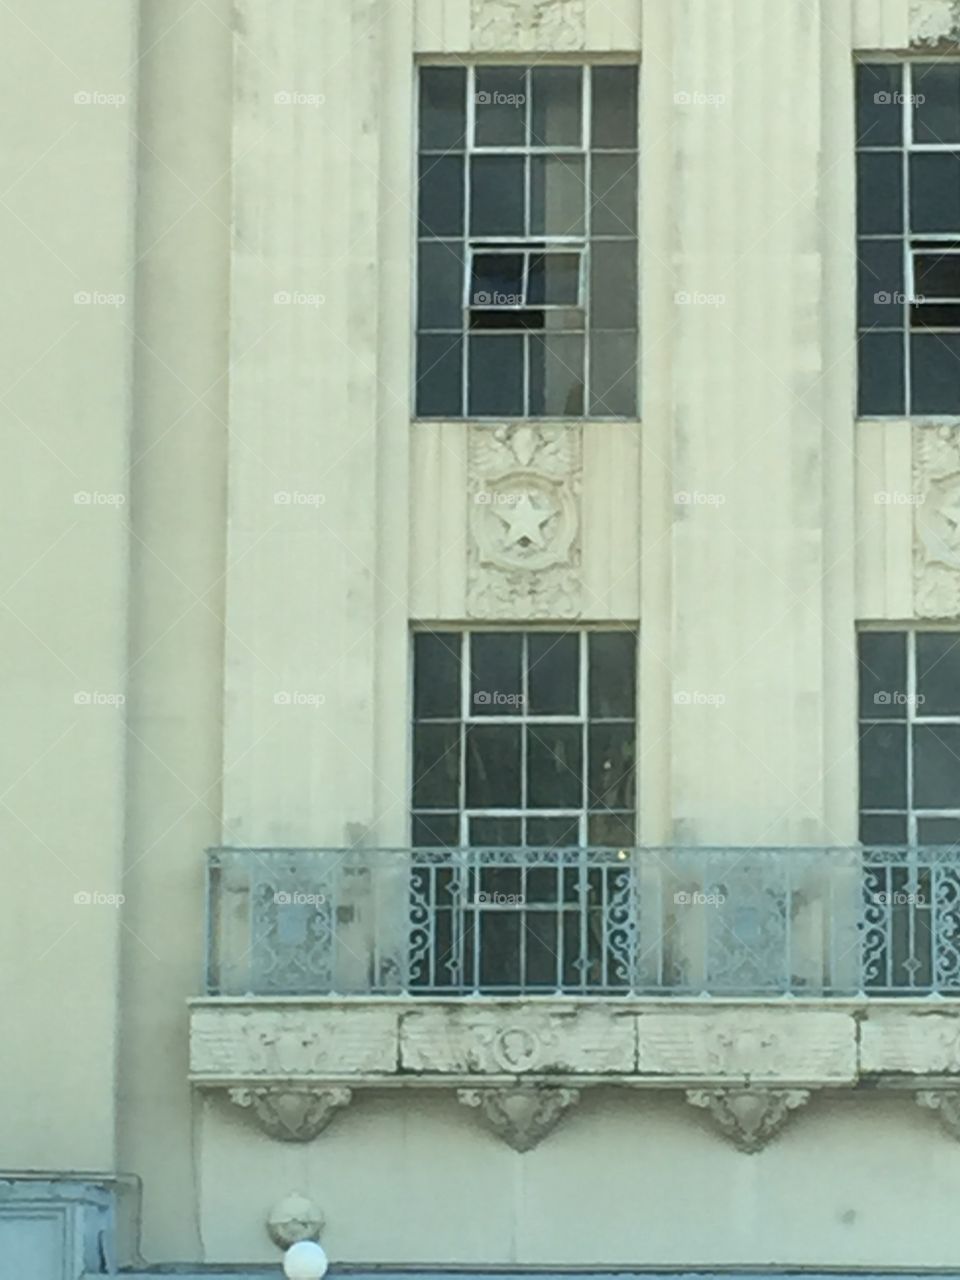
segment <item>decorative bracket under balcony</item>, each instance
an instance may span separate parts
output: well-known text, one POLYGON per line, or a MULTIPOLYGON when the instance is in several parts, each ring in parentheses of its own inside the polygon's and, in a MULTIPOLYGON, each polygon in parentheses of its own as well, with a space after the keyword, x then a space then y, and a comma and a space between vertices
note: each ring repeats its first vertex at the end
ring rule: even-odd
POLYGON ((320 1135, 335 1115, 367 1090, 400 1087, 449 1091, 516 1151, 527 1151, 549 1134, 591 1087, 676 1090, 711 1119, 720 1133, 745 1152, 760 1151, 819 1090, 850 1090, 862 1084, 906 1091, 937 1114, 945 1130, 960 1139, 960 1002, 909 1000, 662 1000, 535 998, 530 999, 373 997, 271 999, 216 998, 194 1001, 191 1012, 191 1080, 197 1087, 222 1094, 278 1141, 308 1141, 320 1135))

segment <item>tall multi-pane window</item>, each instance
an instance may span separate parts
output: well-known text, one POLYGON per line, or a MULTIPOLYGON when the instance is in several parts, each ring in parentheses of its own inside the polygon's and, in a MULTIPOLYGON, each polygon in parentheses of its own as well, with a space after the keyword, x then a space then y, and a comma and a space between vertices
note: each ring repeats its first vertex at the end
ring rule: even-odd
POLYGON ((960 61, 937 60, 861 64, 857 69, 858 197, 860 413, 867 416, 960 414, 960 61))
POLYGON ((420 69, 416 414, 428 418, 629 418, 637 416, 638 298, 638 71, 636 65, 538 65, 425 66, 420 69))
POLYGON ((633 846, 636 841, 635 780, 636 632, 626 630, 438 631, 417 633, 414 638, 413 845, 419 847, 522 847, 633 846))
POLYGON ((898 631, 864 631, 859 638, 860 686, 860 773, 861 841, 868 846, 921 846, 960 845, 960 631, 902 630, 898 631))

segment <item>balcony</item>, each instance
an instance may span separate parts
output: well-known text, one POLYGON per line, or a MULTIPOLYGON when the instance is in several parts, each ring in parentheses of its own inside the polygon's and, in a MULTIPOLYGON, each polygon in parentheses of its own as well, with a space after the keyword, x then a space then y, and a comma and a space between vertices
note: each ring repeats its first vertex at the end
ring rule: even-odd
POLYGON ((411 849, 391 850, 219 849, 209 855, 207 997, 192 1003, 190 1076, 198 1087, 223 1090, 273 1137, 297 1141, 315 1136, 360 1089, 385 1087, 450 1088, 519 1151, 539 1140, 588 1086, 680 1089, 744 1150, 755 1150, 818 1090, 879 1085, 908 1090, 960 1133, 960 942, 960 855, 953 849, 411 849))

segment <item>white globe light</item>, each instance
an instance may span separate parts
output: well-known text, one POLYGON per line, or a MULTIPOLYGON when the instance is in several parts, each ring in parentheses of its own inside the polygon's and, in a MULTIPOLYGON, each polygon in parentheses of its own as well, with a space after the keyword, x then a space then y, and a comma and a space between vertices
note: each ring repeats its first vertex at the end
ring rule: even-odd
POLYGON ((319 1244, 309 1241, 301 1241, 291 1246, 284 1255, 284 1273, 288 1280, 322 1280, 328 1270, 328 1260, 325 1252, 319 1244))

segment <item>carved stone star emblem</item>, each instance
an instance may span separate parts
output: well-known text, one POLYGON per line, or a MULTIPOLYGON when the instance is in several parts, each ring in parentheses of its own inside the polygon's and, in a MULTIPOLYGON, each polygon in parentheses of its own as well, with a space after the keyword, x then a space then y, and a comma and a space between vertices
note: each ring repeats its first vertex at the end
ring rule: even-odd
POLYGON ((496 507, 497 513, 506 526, 508 545, 534 546, 542 549, 546 545, 543 533, 543 526, 554 513, 550 510, 543 510, 535 505, 529 493, 524 493, 512 507, 496 507))

